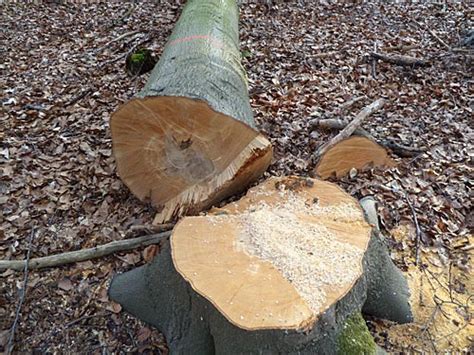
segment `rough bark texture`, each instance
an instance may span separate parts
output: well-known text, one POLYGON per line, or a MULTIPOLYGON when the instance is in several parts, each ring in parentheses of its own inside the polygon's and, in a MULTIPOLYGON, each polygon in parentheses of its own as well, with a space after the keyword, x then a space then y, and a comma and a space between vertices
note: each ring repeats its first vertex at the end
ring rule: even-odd
POLYGON ((179 96, 204 100, 215 110, 241 121, 254 128, 255 124, 249 101, 246 75, 241 63, 238 32, 238 9, 234 0, 190 0, 186 4, 169 40, 145 87, 137 96, 141 97, 156 96, 179 96))
POLYGON ((188 0, 170 38, 144 89, 133 99, 123 106, 111 117, 111 128, 114 154, 119 176, 135 195, 142 201, 150 201, 159 210, 154 223, 163 223, 185 214, 195 214, 229 196, 238 193, 263 173, 270 163, 272 154, 271 143, 255 130, 255 123, 249 102, 246 74, 240 62, 241 58, 238 37, 238 9, 235 0, 188 0))
POLYGON ((349 315, 361 308, 365 300, 366 281, 363 276, 348 294, 324 314, 310 331, 277 330, 246 331, 233 325, 204 298, 196 293, 179 275, 173 266, 168 243, 164 243, 160 253, 152 263, 115 277, 110 289, 110 297, 123 305, 124 309, 161 330, 165 335, 172 354, 267 354, 274 353, 297 354, 334 354, 337 348, 337 336, 349 315))
MULTIPOLYGON (((171 256, 169 242, 164 241, 159 255, 149 264, 121 275, 116 276, 111 285, 109 293, 111 298, 123 305, 124 309, 161 330, 165 335, 172 354, 244 354, 259 354, 282 353, 289 354, 335 354, 342 351, 357 353, 362 345, 359 341, 351 351, 349 342, 344 342, 344 349, 341 350, 341 330, 346 327, 349 316, 362 310, 368 314, 382 317, 402 323, 410 321, 411 314, 407 300, 406 285, 402 275, 394 266, 383 243, 379 238, 378 232, 374 231, 367 251, 364 257, 364 273, 348 294, 330 307, 315 323, 311 329, 298 331, 290 330, 269 330, 247 331, 233 325, 206 299, 195 292, 192 288, 176 271, 171 256)), ((373 343, 369 341, 365 353, 374 353, 373 343)))
POLYGON ((360 200, 360 203, 365 212, 367 221, 374 226, 373 235, 371 239, 368 251, 367 266, 369 274, 367 300, 363 308, 364 313, 380 318, 391 320, 401 324, 412 322, 413 318, 411 308, 408 301, 410 296, 408 284, 402 273, 394 264, 390 257, 387 249, 380 233, 375 201, 371 195, 360 200))

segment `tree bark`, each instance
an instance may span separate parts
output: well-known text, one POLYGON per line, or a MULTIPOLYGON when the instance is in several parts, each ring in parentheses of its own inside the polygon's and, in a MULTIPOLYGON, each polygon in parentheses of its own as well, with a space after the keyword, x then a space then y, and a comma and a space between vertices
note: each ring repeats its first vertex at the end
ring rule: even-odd
MULTIPOLYGON (((110 298, 121 304, 125 310, 161 330, 166 337, 171 353, 182 354, 260 354, 269 353, 300 354, 375 353, 376 349, 367 328, 360 321, 360 312, 404 323, 412 320, 408 299, 408 288, 402 274, 393 264, 378 231, 367 226, 366 248, 365 254, 361 254, 362 263, 361 274, 341 297, 336 298, 309 323, 296 327, 280 327, 276 325, 280 320, 275 319, 275 325, 262 328, 248 327, 252 313, 249 309, 270 293, 273 288, 280 290, 277 281, 254 260, 248 266, 243 260, 243 256, 233 252, 226 257, 215 259, 211 251, 205 260, 200 248, 219 249, 223 238, 217 231, 224 231, 228 226, 211 219, 209 230, 198 222, 208 217, 189 217, 182 220, 174 230, 171 242, 164 240, 159 253, 150 264, 114 277, 109 292, 110 298), (222 268, 242 283, 235 294, 230 282, 221 284, 222 294, 229 298, 220 299, 208 291, 217 287, 199 281, 207 265, 216 265, 207 281, 215 284, 221 277, 222 268), (255 277, 241 278, 250 265, 254 267, 248 272, 266 274, 268 279, 260 284, 255 277), (241 317, 230 317, 229 310, 233 307, 240 310, 241 317), (240 297, 250 289, 259 289, 253 297, 240 297), (190 242, 189 252, 179 253, 184 247, 187 236, 190 242), (184 264, 191 265, 194 260, 196 267, 190 272, 185 271, 184 264), (207 234, 214 243, 206 246, 207 234), (196 235, 188 234, 191 228, 196 235), (226 299, 231 299, 230 306, 226 299), (355 316, 359 321, 354 323, 355 316)), ((302 189, 302 195, 311 200, 311 191, 321 191, 320 200, 324 205, 334 197, 341 198, 342 191, 331 189, 322 192, 321 187, 330 184, 314 181, 314 187, 303 179, 282 181, 287 188, 302 189)), ((240 210, 238 204, 229 204, 228 208, 217 209, 213 214, 228 221, 234 221, 240 210)), ((255 189, 251 194, 241 200, 242 206, 252 208, 248 203, 258 197, 269 203, 273 199, 265 193, 270 191, 255 189)), ((280 185, 272 180, 266 186, 274 186, 280 195, 280 185)), ((320 218, 323 224, 336 218, 320 218)), ((340 229, 345 230, 342 224, 347 224, 341 218, 340 229)), ((374 213, 369 211, 369 218, 373 218, 374 213)), ((355 226, 352 233, 357 235, 355 226)), ((334 283, 333 289, 340 287, 334 283)), ((283 305, 272 306, 277 309, 283 305)), ((268 325, 267 319, 261 321, 268 325)), ((364 223, 362 219, 356 223, 364 223)))
POLYGON ((119 175, 124 182, 139 199, 151 202, 159 210, 154 223, 162 223, 185 214, 197 213, 226 197, 239 192, 264 172, 270 163, 272 151, 269 141, 257 132, 249 101, 246 75, 240 61, 238 34, 238 10, 235 0, 190 0, 185 6, 170 38, 144 89, 132 100, 122 107, 112 116, 111 125, 113 148, 119 175))

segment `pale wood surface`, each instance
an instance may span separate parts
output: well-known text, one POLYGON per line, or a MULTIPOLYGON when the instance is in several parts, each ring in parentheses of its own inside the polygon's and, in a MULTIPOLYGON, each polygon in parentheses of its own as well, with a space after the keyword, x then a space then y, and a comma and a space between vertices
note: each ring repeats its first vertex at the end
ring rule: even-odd
POLYGON ((389 157, 385 149, 373 141, 365 137, 359 137, 353 136, 342 141, 327 151, 321 158, 315 170, 316 174, 325 180, 334 174, 338 177, 344 176, 353 168, 361 170, 375 166, 380 167, 392 167, 396 165, 395 161, 389 157))
POLYGON ((160 211, 154 223, 159 224, 186 213, 196 213, 225 197, 235 194, 249 182, 262 174, 270 163, 272 152, 270 142, 255 130, 235 119, 215 111, 203 101, 180 97, 171 97, 162 96, 140 99, 134 99, 117 111, 112 117, 111 126, 113 141, 113 149, 117 164, 118 172, 122 180, 139 199, 151 202, 160 211))
POLYGON ((366 249, 370 238, 371 228, 364 220, 362 211, 356 200, 334 184, 318 180, 290 177, 288 178, 272 178, 249 190, 245 197, 222 208, 212 210, 210 214, 224 216, 224 222, 216 223, 212 216, 186 217, 177 224, 171 238, 173 261, 177 270, 191 285, 200 294, 209 300, 229 321, 241 328, 250 330, 263 329, 303 329, 310 328, 321 314, 346 294, 362 274, 362 256, 356 275, 352 281, 343 285, 331 285, 324 288, 328 298, 317 313, 311 310, 292 285, 271 263, 249 255, 236 247, 238 233, 241 233, 238 220, 247 208, 262 201, 274 206, 282 201, 283 197, 279 192, 278 185, 282 183, 292 186, 294 192, 310 201, 316 198, 321 206, 338 206, 342 204, 348 204, 356 208, 360 215, 356 221, 343 222, 303 213, 297 213, 298 218, 306 223, 323 225, 334 233, 338 240, 366 249))

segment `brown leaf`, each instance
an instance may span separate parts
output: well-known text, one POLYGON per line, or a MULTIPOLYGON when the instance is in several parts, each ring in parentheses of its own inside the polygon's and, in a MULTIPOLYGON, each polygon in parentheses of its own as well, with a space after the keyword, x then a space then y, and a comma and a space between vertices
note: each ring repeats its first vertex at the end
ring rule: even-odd
POLYGON ((137 333, 137 339, 139 342, 143 342, 147 340, 150 336, 151 334, 151 330, 147 327, 143 327, 139 329, 137 333))
POLYGON ((72 289, 73 287, 73 285, 70 279, 66 278, 62 278, 58 283, 58 287, 63 290, 66 291, 68 291, 72 289))
POLYGON ((105 308, 108 310, 114 313, 118 313, 122 310, 122 306, 119 304, 115 302, 111 301, 107 307, 105 308))
POLYGON ((143 252, 143 258, 147 263, 153 260, 154 257, 158 254, 160 249, 159 246, 160 245, 151 245, 147 247, 146 247, 143 252))

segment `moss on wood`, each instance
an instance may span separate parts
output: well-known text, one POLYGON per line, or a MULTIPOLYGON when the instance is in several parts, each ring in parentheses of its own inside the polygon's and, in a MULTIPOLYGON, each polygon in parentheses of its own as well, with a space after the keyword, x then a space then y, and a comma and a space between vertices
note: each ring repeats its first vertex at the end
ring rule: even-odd
POLYGON ((145 48, 141 48, 132 53, 127 56, 126 62, 126 66, 127 72, 131 75, 140 75, 150 71, 153 69, 157 61, 153 54, 151 50, 145 48))
POLYGON ((338 337, 337 343, 338 349, 338 354, 345 355, 376 354, 376 344, 366 325, 365 321, 360 313, 356 312, 349 317, 343 327, 341 332, 338 337))

